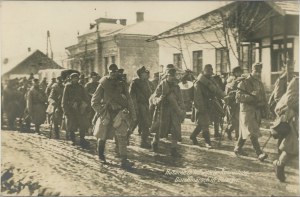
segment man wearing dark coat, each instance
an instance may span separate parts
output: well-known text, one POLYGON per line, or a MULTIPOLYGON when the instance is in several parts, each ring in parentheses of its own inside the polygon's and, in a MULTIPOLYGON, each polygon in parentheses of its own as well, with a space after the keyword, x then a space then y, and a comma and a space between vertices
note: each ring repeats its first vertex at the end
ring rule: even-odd
POLYGON ((194 145, 199 144, 196 137, 202 130, 202 134, 205 140, 205 146, 208 148, 212 148, 211 145, 210 135, 209 131, 210 117, 212 117, 211 113, 220 113, 220 108, 217 103, 216 99, 221 99, 224 97, 224 93, 212 79, 213 71, 212 65, 208 64, 203 68, 203 73, 199 74, 195 83, 194 84, 194 104, 196 112, 196 123, 197 125, 190 137, 194 145))
POLYGON ((119 155, 121 158, 121 167, 126 169, 130 169, 133 164, 128 160, 127 155, 127 139, 130 122, 136 121, 136 116, 135 111, 132 100, 129 94, 128 89, 126 82, 120 79, 120 73, 118 68, 116 64, 111 64, 108 69, 109 71, 109 75, 102 78, 95 92, 92 97, 91 104, 93 108, 97 114, 97 120, 94 126, 94 135, 97 139, 98 155, 100 160, 106 163, 105 155, 104 155, 106 140, 115 138, 118 151, 119 155))
POLYGON ((52 78, 51 81, 51 83, 49 83, 45 91, 47 98, 49 97, 51 90, 51 89, 54 83, 55 85, 56 81, 56 78, 52 78))
POLYGON ((60 127, 62 123, 63 113, 62 106, 61 106, 64 88, 63 81, 61 77, 57 77, 57 82, 52 85, 50 94, 48 98, 48 103, 53 106, 53 111, 52 116, 51 116, 54 127, 55 137, 57 139, 59 139, 60 135, 59 134, 59 127, 60 127))
POLYGON ((237 156, 246 154, 242 150, 243 145, 245 144, 246 140, 249 136, 254 149, 260 161, 264 161, 268 156, 267 154, 262 151, 259 144, 258 139, 261 135, 260 131, 261 119, 266 118, 267 110, 267 102, 266 95, 263 84, 261 80, 262 63, 257 63, 252 66, 252 71, 250 75, 246 79, 242 81, 238 84, 238 90, 236 95, 236 99, 238 103, 240 103, 239 128, 239 137, 236 145, 234 149, 234 152, 237 156))
POLYGON ((72 73, 70 76, 71 82, 66 84, 64 90, 62 100, 62 108, 64 112, 66 120, 66 129, 68 134, 70 134, 70 137, 73 143, 74 146, 75 144, 75 132, 78 128, 79 129, 80 137, 80 145, 84 147, 88 145, 88 143, 85 139, 85 134, 88 129, 88 121, 87 110, 89 99, 87 94, 86 91, 83 86, 78 83, 79 79, 79 75, 76 73, 72 73))
POLYGON ((179 85, 178 86, 178 81, 176 77, 176 69, 172 68, 166 70, 165 79, 161 81, 156 90, 154 94, 153 102, 157 107, 155 113, 158 113, 158 121, 159 127, 158 131, 153 139, 152 146, 154 152, 157 152, 158 148, 159 138, 167 138, 168 134, 171 134, 172 138, 171 143, 171 155, 174 157, 181 157, 181 155, 178 151, 178 147, 177 142, 182 140, 181 133, 181 124, 184 120, 186 115, 184 103, 179 85))
POLYGON ((39 86, 39 82, 38 79, 34 79, 33 81, 33 85, 28 92, 27 99, 27 108, 28 114, 32 123, 35 124, 35 132, 39 134, 40 134, 40 125, 44 123, 46 119, 46 105, 47 99, 45 93, 45 91, 41 90, 39 86))
POLYGON ((149 99, 152 92, 151 89, 148 79, 147 74, 148 76, 147 71, 145 67, 144 66, 137 70, 137 72, 138 78, 133 79, 130 85, 129 90, 130 95, 133 101, 137 116, 137 123, 139 132, 141 135, 141 147, 144 148, 151 148, 151 146, 149 142, 148 143, 149 130, 151 122, 149 107, 149 99))

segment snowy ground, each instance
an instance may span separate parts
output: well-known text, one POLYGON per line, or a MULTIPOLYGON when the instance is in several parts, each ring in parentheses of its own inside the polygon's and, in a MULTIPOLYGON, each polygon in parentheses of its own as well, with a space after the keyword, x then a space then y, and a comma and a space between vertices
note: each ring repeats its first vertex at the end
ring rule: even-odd
MULTIPOLYGON (((230 141, 225 137, 220 147, 217 141, 213 140, 214 149, 206 150, 203 139, 199 136, 200 146, 193 146, 188 137, 195 126, 187 120, 182 126, 183 134, 183 141, 180 145, 180 152, 184 157, 175 159, 169 155, 169 141, 162 141, 159 150, 159 154, 155 154, 149 150, 139 148, 140 138, 136 131, 132 137, 128 149, 130 160, 135 162, 134 171, 128 172, 119 167, 119 160, 116 156, 114 142, 109 140, 106 152, 107 158, 111 164, 105 165, 100 163, 96 155, 96 139, 90 135, 85 138, 91 143, 89 148, 84 149, 79 146, 73 146, 64 139, 64 132, 61 140, 49 139, 49 129, 45 126, 42 131, 42 135, 31 133, 23 133, 2 129, 2 136, 1 191, 2 195, 24 196, 31 195, 58 195, 65 196, 70 195, 75 196, 82 195, 86 196, 97 195, 173 195, 201 196, 250 195, 266 196, 299 195, 299 181, 298 158, 293 159, 291 163, 286 167, 286 173, 287 179, 286 183, 280 183, 274 176, 272 162, 277 156, 275 148, 277 142, 272 138, 264 150, 269 154, 269 158, 263 163, 257 160, 249 139, 244 149, 250 156, 238 158, 233 154, 234 141, 230 141)), ((269 136, 267 130, 261 129, 264 135, 260 140, 261 146, 269 136)))

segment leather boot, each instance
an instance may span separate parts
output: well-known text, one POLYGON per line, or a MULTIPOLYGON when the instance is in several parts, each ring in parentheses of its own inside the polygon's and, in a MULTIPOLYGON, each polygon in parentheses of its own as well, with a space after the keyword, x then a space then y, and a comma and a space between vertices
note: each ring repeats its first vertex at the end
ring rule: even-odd
POLYGON ((98 140, 98 155, 99 159, 105 163, 106 163, 106 159, 104 154, 105 148, 105 141, 102 140, 98 140))
POLYGON ((275 174, 277 178, 280 182, 285 182, 286 177, 285 176, 284 167, 285 167, 284 165, 280 165, 278 164, 278 160, 276 160, 273 162, 275 173, 275 174))
POLYGON ((126 170, 131 170, 133 165, 134 165, 134 163, 129 161, 126 156, 122 156, 121 163, 121 168, 122 168, 126 170))
POLYGON ((158 151, 158 143, 156 141, 152 141, 151 145, 152 149, 153 152, 157 153, 158 151))
POLYGON ((193 145, 198 145, 199 144, 196 137, 192 136, 190 136, 191 141, 192 139, 193 145))
POLYGON ((171 148, 171 156, 176 157, 182 157, 182 155, 178 152, 176 148, 171 148))

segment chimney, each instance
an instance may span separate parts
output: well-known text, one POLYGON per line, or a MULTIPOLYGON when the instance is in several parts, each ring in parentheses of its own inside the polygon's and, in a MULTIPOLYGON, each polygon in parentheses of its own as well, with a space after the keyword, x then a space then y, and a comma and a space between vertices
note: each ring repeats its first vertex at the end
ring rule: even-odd
POLYGON ((144 12, 136 12, 136 21, 137 23, 140 22, 144 21, 144 12))
POLYGON ((31 48, 29 46, 28 48, 28 52, 31 52, 31 48))
POLYGON ((128 19, 119 19, 121 25, 126 26, 127 20, 128 19))

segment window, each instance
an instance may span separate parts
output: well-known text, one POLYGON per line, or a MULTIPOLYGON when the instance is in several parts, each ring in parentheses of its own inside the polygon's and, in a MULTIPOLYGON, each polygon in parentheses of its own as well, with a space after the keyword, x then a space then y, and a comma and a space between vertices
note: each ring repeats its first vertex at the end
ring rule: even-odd
POLYGON ((218 48, 220 49, 216 49, 216 74, 223 74, 229 72, 227 71, 228 63, 228 50, 225 48, 218 48))
POLYGON ((176 53, 178 54, 173 54, 173 63, 176 68, 182 68, 182 57, 181 53, 176 53))
POLYGON ((197 73, 198 75, 202 70, 203 64, 202 53, 203 55, 202 50, 198 50, 200 51, 193 51, 193 71, 197 73))
POLYGON ((293 59, 293 42, 292 38, 287 40, 287 44, 286 51, 284 45, 284 40, 274 40, 272 46, 272 51, 271 55, 272 59, 271 68, 271 72, 279 72, 284 65, 286 61, 289 65, 292 63, 293 59))
POLYGON ((115 64, 115 56, 111 56, 111 63, 114 64, 115 64))
POLYGON ((108 57, 104 57, 104 62, 105 76, 108 72, 108 66, 109 62, 108 57))
POLYGON ((255 43, 246 43, 248 44, 244 44, 241 46, 240 55, 241 61, 241 65, 240 65, 243 71, 243 73, 249 73, 251 71, 251 67, 255 62, 256 57, 255 56, 255 43))

